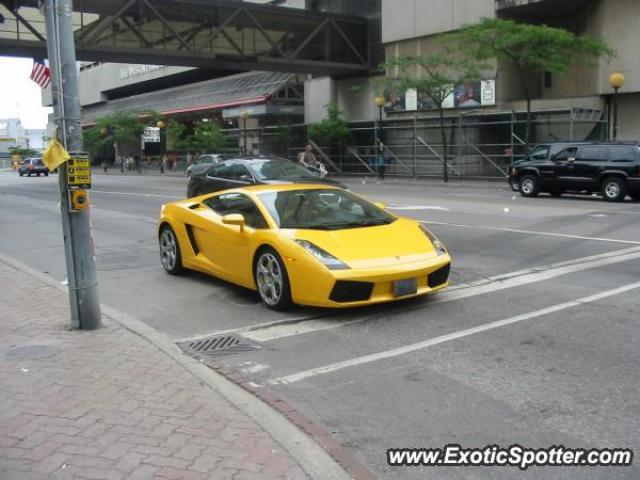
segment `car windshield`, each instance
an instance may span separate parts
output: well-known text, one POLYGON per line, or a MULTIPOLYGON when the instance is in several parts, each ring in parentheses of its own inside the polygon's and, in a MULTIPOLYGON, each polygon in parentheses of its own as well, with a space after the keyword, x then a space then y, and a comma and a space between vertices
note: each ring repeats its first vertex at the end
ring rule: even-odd
POLYGON ((267 160, 254 161, 248 164, 248 166, 257 178, 261 180, 293 179, 304 178, 313 178, 317 177, 313 173, 289 160, 285 159, 269 159, 267 160))
POLYGON ((395 217, 363 199, 346 191, 335 189, 310 189, 261 193, 259 197, 278 226, 282 228, 314 229, 321 230, 335 230, 351 228, 359 228, 389 224, 395 221, 395 217))
POLYGON ((547 145, 539 145, 534 148, 530 151, 529 157, 532 159, 536 159, 543 160, 548 158, 549 156, 549 146, 547 145))

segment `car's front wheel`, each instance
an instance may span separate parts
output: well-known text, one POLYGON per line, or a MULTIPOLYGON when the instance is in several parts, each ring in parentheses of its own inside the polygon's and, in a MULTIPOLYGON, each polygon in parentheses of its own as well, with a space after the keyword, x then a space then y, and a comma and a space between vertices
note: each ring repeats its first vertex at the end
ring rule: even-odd
POLYGON ((21 177, 25 174, 23 172, 19 171, 19 176, 21 177))
POLYGON ((539 179, 534 175, 525 175, 520 182, 520 192, 523 197, 535 197, 539 194, 540 188, 539 179))
POLYGON ((177 237, 174 231, 168 224, 161 228, 159 239, 160 258, 163 267, 166 272, 172 275, 178 275, 184 273, 185 270, 182 264, 180 249, 177 237))
POLYGON ((614 202, 622 202, 626 195, 626 185, 623 179, 618 177, 606 177, 602 183, 601 191, 603 196, 607 201, 614 202))
POLYGON ((47 178, 49 176, 49 172, 45 172, 44 174, 47 178))
POLYGON ((272 248, 265 248, 258 254, 255 264, 254 272, 256 285, 262 301, 270 308, 277 310, 284 310, 292 306, 291 294, 289 281, 286 269, 279 255, 272 248))
POLYGON ((509 184, 511 189, 516 192, 520 190, 520 187, 518 179, 514 177, 511 177, 509 180, 509 184))

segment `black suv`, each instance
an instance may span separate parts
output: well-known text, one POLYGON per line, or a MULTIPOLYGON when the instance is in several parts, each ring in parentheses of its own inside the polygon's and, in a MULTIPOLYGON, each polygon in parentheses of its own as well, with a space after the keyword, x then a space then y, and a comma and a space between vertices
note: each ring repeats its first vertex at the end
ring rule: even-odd
POLYGON ((566 192, 586 194, 600 192, 607 201, 622 202, 627 194, 635 201, 640 201, 640 142, 618 142, 614 143, 581 143, 569 144, 548 158, 536 158, 531 155, 525 160, 513 165, 509 177, 510 185, 518 184, 522 197, 535 197, 541 192, 546 192, 554 196, 559 196, 566 192))

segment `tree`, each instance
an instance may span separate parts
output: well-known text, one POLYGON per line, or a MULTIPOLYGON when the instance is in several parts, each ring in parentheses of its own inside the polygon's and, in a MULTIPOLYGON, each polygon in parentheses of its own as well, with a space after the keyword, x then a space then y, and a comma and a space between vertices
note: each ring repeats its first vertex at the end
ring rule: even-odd
POLYGON ((309 125, 309 137, 323 146, 331 146, 345 142, 350 138, 350 133, 347 122, 341 117, 341 113, 335 104, 326 104, 327 112, 327 118, 317 123, 309 125))
MULTIPOLYGON (((116 157, 120 156, 125 146, 134 143, 139 144, 140 138, 144 131, 144 123, 142 123, 140 118, 141 114, 128 111, 122 111, 113 113, 98 119, 95 128, 100 134, 102 138, 100 145, 113 144, 116 152, 116 157)), ((90 142, 96 133, 88 132, 90 142)), ((155 114, 145 114, 145 116, 152 115, 152 119, 155 118, 155 114)))
POLYGON ((174 150, 183 151, 189 151, 193 149, 191 143, 191 137, 186 133, 187 129, 186 125, 177 121, 169 121, 167 128, 167 134, 171 141, 172 146, 174 150))
POLYGON ((202 150, 206 152, 220 151, 226 147, 226 138, 221 128, 217 123, 209 121, 200 121, 195 123, 193 136, 189 138, 189 144, 196 150, 202 150))
POLYGON ((540 72, 564 73, 572 66, 578 64, 586 65, 603 56, 612 56, 616 53, 602 40, 583 35, 579 36, 565 29, 538 25, 519 23, 509 20, 484 18, 481 22, 464 27, 448 37, 450 41, 457 44, 465 54, 478 61, 494 59, 512 64, 518 74, 525 97, 527 106, 525 142, 529 144, 531 137, 531 87, 527 72, 540 72))
POLYGON ((422 56, 406 56, 396 58, 382 66, 388 72, 397 69, 398 73, 393 77, 385 77, 379 80, 378 84, 399 92, 405 92, 409 90, 415 90, 418 95, 425 96, 439 112, 440 128, 442 137, 443 153, 443 180, 448 183, 448 144, 444 114, 444 101, 453 94, 456 86, 466 81, 476 80, 481 77, 482 65, 468 60, 455 58, 451 53, 445 52, 422 56))
POLYGON ((37 151, 30 148, 26 148, 18 146, 13 146, 8 148, 8 153, 12 155, 18 155, 21 157, 26 157, 38 155, 37 151))

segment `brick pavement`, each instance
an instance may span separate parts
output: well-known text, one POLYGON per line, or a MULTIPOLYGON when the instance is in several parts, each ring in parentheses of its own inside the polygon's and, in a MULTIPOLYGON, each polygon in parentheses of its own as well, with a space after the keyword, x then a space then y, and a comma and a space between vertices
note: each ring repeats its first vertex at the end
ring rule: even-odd
POLYGON ((309 478, 292 456, 253 420, 153 344, 105 316, 103 329, 93 332, 71 331, 67 329, 69 314, 66 294, 0 260, 0 480, 53 479, 298 479, 309 478))

